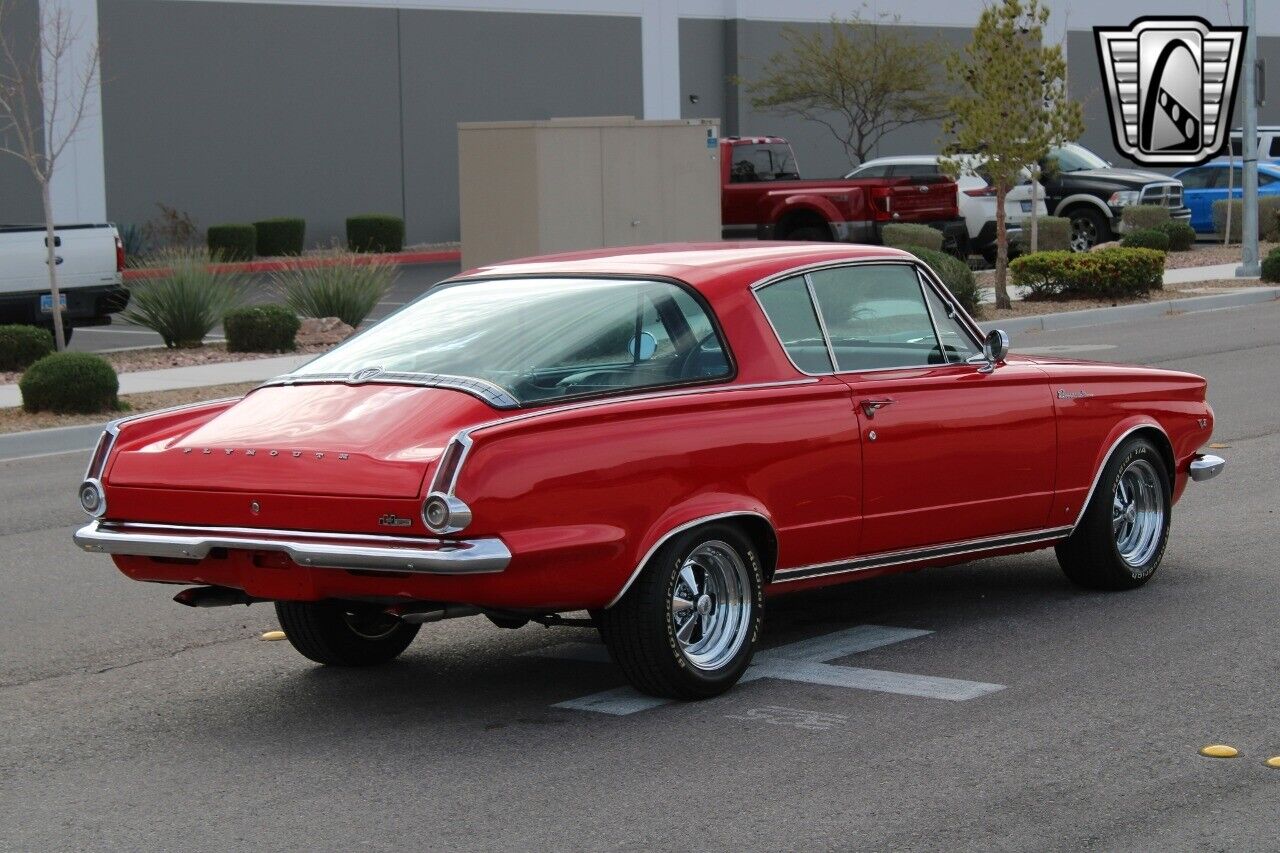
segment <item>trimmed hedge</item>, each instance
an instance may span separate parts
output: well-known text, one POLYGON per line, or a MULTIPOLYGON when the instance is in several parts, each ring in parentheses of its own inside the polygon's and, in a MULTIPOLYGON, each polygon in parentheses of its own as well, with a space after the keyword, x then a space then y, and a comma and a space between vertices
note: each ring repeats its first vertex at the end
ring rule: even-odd
POLYGON ((1122 223, 1125 230, 1141 230, 1154 228, 1165 222, 1169 221, 1169 211, 1167 207, 1156 205, 1131 205, 1122 209, 1122 223))
POLYGON ((1149 291, 1162 289, 1165 254, 1157 250, 1145 248, 1111 248, 1087 253, 1074 253, 1067 251, 1039 252, 1018 258, 1009 265, 1012 283, 1030 288, 1029 298, 1038 299, 1100 298, 1113 299, 1146 295, 1149 291))
POLYGON ((26 325, 0 325, 0 370, 5 371, 23 370, 40 359, 54 352, 55 344, 52 333, 43 327, 26 325))
POLYGON ((306 225, 304 219, 292 217, 281 217, 253 222, 256 233, 256 253, 262 257, 283 256, 297 256, 302 254, 304 246, 306 225))
POLYGON ((118 380, 115 370, 105 359, 88 353, 62 352, 47 356, 29 367, 19 381, 23 409, 28 412, 50 411, 57 413, 86 414, 116 410, 118 406, 118 380))
POLYGON ((1154 229, 1167 235, 1169 239, 1169 251, 1187 251, 1193 247, 1197 233, 1188 223, 1178 220, 1171 220, 1158 226, 1154 229))
MULTIPOLYGON (((1224 234, 1227 205, 1232 206, 1232 227, 1228 242, 1240 242, 1242 238, 1243 203, 1242 199, 1221 199, 1213 202, 1213 219, 1215 231, 1220 240, 1224 234)), ((1280 211, 1280 196, 1258 196, 1258 225, 1260 238, 1271 242, 1280 240, 1280 223, 1277 219, 1277 215, 1280 211)))
POLYGON ((255 226, 251 224, 229 223, 208 227, 206 234, 207 247, 211 256, 224 261, 244 261, 253 259, 256 250, 257 238, 255 226))
POLYGON ((942 232, 929 226, 907 223, 891 223, 884 226, 882 230, 882 241, 885 246, 903 249, 909 249, 913 247, 920 247, 937 251, 941 250, 944 238, 942 232))
POLYGON ((229 352, 288 352, 296 349, 295 337, 300 327, 300 321, 294 312, 280 305, 266 304, 235 309, 226 314, 223 323, 229 352))
POLYGON ((1169 235, 1155 228, 1149 228, 1132 231, 1124 235, 1121 241, 1122 246, 1128 248, 1145 248, 1158 250, 1163 252, 1168 251, 1170 244, 1169 235))
POLYGON ((970 315, 975 317, 979 312, 980 292, 972 271, 967 264, 952 256, 941 251, 918 246, 909 246, 904 249, 928 265, 937 275, 970 315))
POLYGON ((1261 280, 1267 282, 1280 282, 1280 247, 1276 247, 1262 260, 1261 267, 1261 280))
POLYGON ((349 217, 346 221, 346 235, 349 249, 354 252, 397 252, 403 250, 405 234, 404 220, 397 216, 386 214, 366 214, 349 217))
MULTIPOLYGON (((1071 227, 1069 218, 1051 216, 1037 217, 1037 251, 1069 251, 1071 227)), ((1029 251, 1030 241, 1030 219, 1022 222, 1022 233, 1014 243, 1019 254, 1024 254, 1029 251)))

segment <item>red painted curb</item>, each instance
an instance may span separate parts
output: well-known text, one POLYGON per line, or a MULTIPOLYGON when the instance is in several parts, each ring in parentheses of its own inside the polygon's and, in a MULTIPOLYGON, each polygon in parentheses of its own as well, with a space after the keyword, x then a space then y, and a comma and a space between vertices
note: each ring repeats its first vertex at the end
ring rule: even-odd
MULTIPOLYGON (((220 271, 251 273, 275 272, 290 269, 306 269, 333 265, 342 262, 331 258, 302 258, 216 264, 214 268, 220 271)), ((406 252, 379 254, 358 254, 354 256, 354 264, 368 264, 376 259, 398 265, 408 265, 459 262, 461 257, 460 250, 441 250, 437 251, 406 252)), ((161 277, 168 271, 162 268, 138 268, 125 270, 123 276, 125 281, 161 277)))

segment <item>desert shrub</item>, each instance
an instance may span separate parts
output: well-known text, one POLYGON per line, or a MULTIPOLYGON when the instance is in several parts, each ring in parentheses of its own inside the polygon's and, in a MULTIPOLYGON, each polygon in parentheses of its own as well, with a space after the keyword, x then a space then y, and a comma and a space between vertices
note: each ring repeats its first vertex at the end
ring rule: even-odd
MULTIPOLYGON (((1227 206, 1231 205, 1231 233, 1228 238, 1228 242, 1240 242, 1242 233, 1243 205, 1242 199, 1221 199, 1213 202, 1213 219, 1215 230, 1220 240, 1225 232, 1227 206)), ((1276 218, 1280 210, 1280 196, 1258 196, 1258 212, 1259 234, 1261 238, 1270 241, 1280 240, 1280 221, 1276 218)))
POLYGON ((1167 207, 1156 205, 1131 205, 1123 208, 1121 218, 1124 231, 1131 231, 1155 228, 1162 223, 1169 221, 1169 211, 1167 207))
POLYGON ((1121 241, 1122 246, 1128 248, 1144 248, 1165 251, 1169 250, 1170 240, 1168 234, 1154 228, 1149 228, 1132 231, 1124 235, 1121 241))
POLYGON ((86 353, 63 352, 49 355, 36 362, 24 372, 19 381, 23 409, 29 412, 49 411, 57 413, 94 413, 115 410, 118 406, 118 379, 114 368, 104 358, 86 353))
POLYGON ((904 249, 914 255, 928 265, 942 281, 969 314, 974 317, 979 313, 980 299, 980 292, 972 271, 967 264, 952 256, 940 251, 918 246, 909 246, 904 249))
POLYGON ((884 245, 897 248, 920 247, 940 252, 943 244, 944 236, 941 231, 927 226, 908 223, 891 223, 884 226, 882 230, 882 240, 884 245))
POLYGON ((346 221, 347 240, 349 249, 354 252, 397 252, 403 249, 405 234, 404 220, 397 216, 386 214, 366 214, 349 217, 346 221))
POLYGON ((257 239, 254 225, 233 223, 211 226, 207 229, 206 236, 207 246, 211 257, 226 261, 245 261, 254 258, 257 239))
MULTIPOLYGON (((1046 216, 1037 218, 1037 251, 1064 251, 1070 249, 1070 219, 1063 217, 1046 216)), ((1030 239, 1030 219, 1022 221, 1022 234, 1011 245, 1011 256, 1029 253, 1030 239)))
POLYGON ((1018 258, 1009 265, 1012 283, 1030 288, 1029 298, 1048 299, 1073 298, 1117 298, 1141 296, 1162 287, 1165 254, 1161 251, 1145 248, 1112 248, 1088 253, 1074 253, 1066 251, 1038 252, 1018 258))
POLYGON ((280 305, 266 304, 234 309, 226 314, 223 323, 227 341, 227 349, 232 352, 286 352, 295 350, 295 338, 300 326, 300 321, 294 312, 280 305))
POLYGON ((1276 247, 1262 260, 1261 267, 1261 280, 1268 282, 1280 282, 1280 247, 1276 247))
POLYGON ((1170 220, 1156 227, 1157 230, 1167 235, 1169 239, 1169 251, 1185 251, 1191 249, 1195 242, 1196 232, 1188 223, 1178 220, 1170 220))
POLYGON ((350 326, 357 327, 389 290, 398 274, 397 265, 378 259, 362 258, 348 253, 335 252, 320 256, 318 265, 296 264, 272 275, 273 286, 288 307, 302 317, 337 317, 350 326))
POLYGON ((133 224, 123 224, 117 228, 127 259, 131 261, 140 258, 150 249, 144 227, 133 224))
POLYGON ((196 247, 200 242, 200 231, 195 221, 188 213, 158 202, 159 216, 142 225, 142 238, 150 250, 187 249, 196 247))
POLYGON ((252 223, 256 233, 256 253, 263 257, 286 256, 297 256, 302 254, 305 240, 305 219, 290 217, 280 217, 252 223))
POLYGON ((243 301, 245 288, 243 275, 212 266, 208 252, 187 250, 167 250, 151 257, 142 267, 148 274, 131 286, 132 294, 130 305, 121 315, 125 320, 152 330, 159 334, 168 347, 199 347, 207 333, 216 326, 228 312, 243 301))
POLYGON ((39 326, 21 325, 0 325, 0 371, 12 371, 23 370, 38 360, 54 352, 55 348, 54 338, 49 330, 39 326))

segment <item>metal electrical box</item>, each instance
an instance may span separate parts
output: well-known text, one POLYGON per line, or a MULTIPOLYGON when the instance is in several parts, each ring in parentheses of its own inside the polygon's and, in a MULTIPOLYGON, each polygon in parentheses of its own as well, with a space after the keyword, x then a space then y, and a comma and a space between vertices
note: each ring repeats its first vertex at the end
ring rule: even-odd
POLYGON ((721 226, 718 119, 645 121, 624 116, 520 122, 464 123, 458 125, 462 259, 463 269, 512 258, 564 251, 685 240, 720 240, 721 226))

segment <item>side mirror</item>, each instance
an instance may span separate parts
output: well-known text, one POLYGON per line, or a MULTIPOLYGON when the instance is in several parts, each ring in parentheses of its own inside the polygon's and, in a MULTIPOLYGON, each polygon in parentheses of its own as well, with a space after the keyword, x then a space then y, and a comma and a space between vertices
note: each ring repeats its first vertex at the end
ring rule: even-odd
POLYGON ((647 361, 653 357, 657 348, 657 341, 654 335, 644 330, 640 335, 632 340, 631 345, 631 353, 636 361, 647 361))
POLYGON ((987 361, 995 363, 1003 360, 1008 353, 1010 345, 1010 338, 1004 330, 995 329, 988 334, 983 343, 983 354, 987 361))

